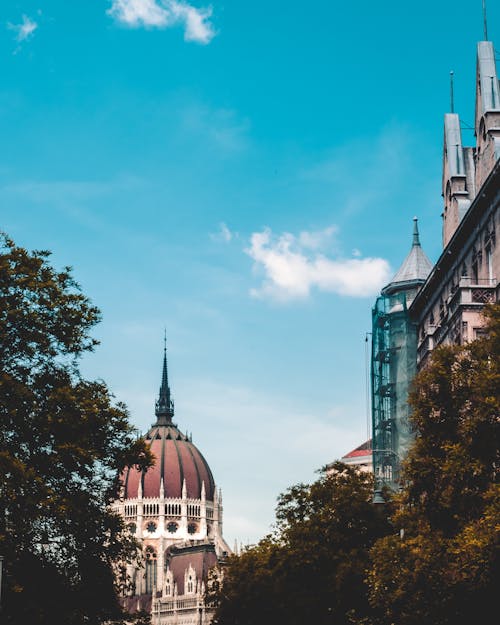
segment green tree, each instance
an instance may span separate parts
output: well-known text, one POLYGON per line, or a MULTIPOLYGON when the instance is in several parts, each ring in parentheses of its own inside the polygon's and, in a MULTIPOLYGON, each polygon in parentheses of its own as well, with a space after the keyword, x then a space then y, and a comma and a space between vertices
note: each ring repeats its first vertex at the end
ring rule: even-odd
POLYGON ((109 505, 118 493, 119 475, 125 466, 137 465, 144 468, 150 465, 151 457, 143 442, 135 440, 125 405, 115 403, 103 381, 88 381, 81 377, 78 367, 79 358, 98 344, 88 333, 100 319, 100 313, 81 292, 68 267, 58 272, 49 264, 49 253, 43 251, 27 252, 4 235, 0 235, 0 554, 4 556, 4 568, 1 621, 9 625, 42 625, 60 622, 68 625, 95 624, 122 617, 116 591, 126 583, 122 564, 136 554, 136 543, 126 531, 120 518, 110 511, 109 505))
POLYGON ((391 531, 385 512, 372 505, 373 481, 371 476, 338 462, 330 475, 324 474, 311 485, 300 484, 292 487, 279 497, 276 513, 276 531, 253 547, 230 559, 226 568, 222 585, 214 594, 219 605, 215 621, 220 625, 255 625, 282 623, 301 625, 308 623, 341 625, 354 622, 355 618, 364 616, 369 609, 364 581, 369 551, 375 540, 391 531))
POLYGON ((391 536, 378 541, 372 550, 372 565, 369 575, 370 599, 383 624, 418 625, 425 622, 435 625, 459 625, 489 619, 496 611, 496 595, 500 578, 499 540, 500 536, 500 345, 500 306, 493 306, 486 310, 487 336, 464 346, 445 346, 435 350, 430 366, 416 376, 410 399, 417 436, 404 467, 404 485, 393 520, 393 524, 405 529, 402 539, 391 536))

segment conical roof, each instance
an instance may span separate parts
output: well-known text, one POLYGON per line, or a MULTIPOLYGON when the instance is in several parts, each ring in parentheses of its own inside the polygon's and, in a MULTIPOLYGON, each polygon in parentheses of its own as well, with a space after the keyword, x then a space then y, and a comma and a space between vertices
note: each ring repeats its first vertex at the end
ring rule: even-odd
POLYGON ((432 268, 431 262, 421 247, 418 228, 418 221, 415 216, 414 220, 413 237, 413 241, 411 249, 401 266, 389 284, 382 290, 382 294, 386 295, 391 294, 397 291, 406 290, 418 287, 425 282, 432 268))

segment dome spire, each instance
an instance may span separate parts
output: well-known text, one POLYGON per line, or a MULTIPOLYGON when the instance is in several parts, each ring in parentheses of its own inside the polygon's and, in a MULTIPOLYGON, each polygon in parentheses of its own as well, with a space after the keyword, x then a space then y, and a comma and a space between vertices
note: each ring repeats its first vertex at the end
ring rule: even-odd
POLYGON ((166 331, 165 329, 164 340, 164 350, 163 365, 161 387, 160 386, 159 397, 155 406, 155 412, 158 424, 164 424, 171 423, 174 413, 174 403, 171 398, 171 394, 168 382, 167 351, 166 346, 166 331))

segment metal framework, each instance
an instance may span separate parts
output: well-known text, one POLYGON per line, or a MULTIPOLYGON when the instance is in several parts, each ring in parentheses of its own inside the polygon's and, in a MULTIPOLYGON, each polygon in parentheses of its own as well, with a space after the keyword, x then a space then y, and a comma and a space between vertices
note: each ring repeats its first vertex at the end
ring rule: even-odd
POLYGON ((409 407, 407 402, 409 386, 416 371, 416 328, 409 318, 407 307, 407 292, 404 291, 390 295, 383 295, 378 298, 372 312, 372 348, 371 369, 373 456, 376 490, 380 490, 385 485, 394 490, 399 487, 401 460, 407 452, 412 436, 409 420, 409 407))

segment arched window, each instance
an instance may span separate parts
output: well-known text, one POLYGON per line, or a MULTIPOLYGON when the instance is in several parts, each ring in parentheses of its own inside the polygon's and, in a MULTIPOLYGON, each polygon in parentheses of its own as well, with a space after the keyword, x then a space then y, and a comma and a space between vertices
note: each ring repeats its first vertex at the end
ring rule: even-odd
POLYGON ((193 593, 194 591, 194 585, 192 575, 189 575, 188 579, 187 588, 187 592, 189 593, 193 593))
POLYGON ((173 580, 173 576, 168 565, 167 563, 167 565, 165 577, 165 595, 170 597, 173 593, 174 584, 173 580))
POLYGON ((157 574, 157 556, 152 547, 146 547, 146 594, 152 594, 156 590, 157 574))

